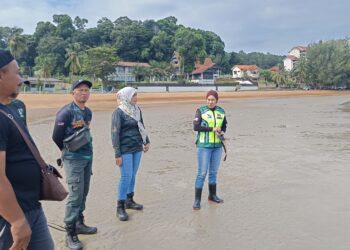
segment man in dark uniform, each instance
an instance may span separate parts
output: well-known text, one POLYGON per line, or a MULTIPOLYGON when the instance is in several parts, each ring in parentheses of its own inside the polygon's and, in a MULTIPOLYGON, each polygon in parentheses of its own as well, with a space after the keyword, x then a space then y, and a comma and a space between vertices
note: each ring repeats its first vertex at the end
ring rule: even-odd
MULTIPOLYGON (((48 228, 46 219, 39 200, 40 196, 41 178, 40 167, 18 130, 9 118, 0 112, 0 250, 10 249, 53 250, 54 244, 48 228)), ((0 109, 4 111, 15 120, 31 140, 34 143, 29 133, 26 122, 26 109, 24 103, 16 99, 19 93, 23 81, 20 75, 18 64, 9 51, 0 50, 0 109)))
POLYGON ((97 233, 97 227, 89 227, 84 224, 84 218, 83 213, 85 209, 86 198, 88 194, 90 184, 90 180, 92 172, 92 161, 93 157, 92 142, 91 136, 88 129, 89 142, 74 151, 65 146, 64 140, 72 135, 80 129, 89 127, 92 117, 92 111, 85 105, 89 98, 90 94, 91 82, 86 80, 77 80, 72 86, 73 101, 62 108, 57 114, 52 138, 62 152, 63 161, 69 192, 67 201, 64 221, 67 233, 66 239, 66 243, 69 249, 82 249, 82 244, 76 234, 93 234, 97 233))

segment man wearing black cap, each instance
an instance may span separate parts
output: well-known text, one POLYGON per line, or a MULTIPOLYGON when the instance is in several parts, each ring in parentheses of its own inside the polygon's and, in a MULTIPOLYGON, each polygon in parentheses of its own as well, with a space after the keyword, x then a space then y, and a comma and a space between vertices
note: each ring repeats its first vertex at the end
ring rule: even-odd
POLYGON ((90 183, 90 179, 92 172, 92 161, 93 155, 91 133, 90 135, 89 127, 92 117, 92 111, 85 105, 89 98, 90 94, 91 82, 86 80, 78 80, 72 84, 72 89, 73 101, 62 108, 57 114, 52 138, 62 152, 62 156, 69 192, 66 207, 64 222, 65 222, 67 234, 66 239, 66 243, 69 249, 82 249, 82 244, 79 240, 77 234, 93 234, 97 233, 97 227, 89 227, 84 224, 84 218, 83 213, 85 209, 86 198, 89 190, 90 183), (76 139, 74 134, 83 129, 89 139, 84 138, 87 143, 82 142, 81 147, 72 149, 73 147, 69 146, 67 142, 67 138, 71 138, 76 139))
POLYGON ((0 50, 0 109, 8 113, 8 118, 4 114, 0 112, 0 249, 23 249, 38 250, 45 249, 54 250, 54 244, 47 226, 47 222, 39 201, 40 195, 40 183, 41 177, 39 165, 33 156, 30 150, 27 146, 18 130, 9 118, 13 118, 31 139, 26 122, 26 109, 24 103, 16 99, 19 93, 22 83, 28 83, 23 81, 20 75, 18 64, 9 51, 0 50))

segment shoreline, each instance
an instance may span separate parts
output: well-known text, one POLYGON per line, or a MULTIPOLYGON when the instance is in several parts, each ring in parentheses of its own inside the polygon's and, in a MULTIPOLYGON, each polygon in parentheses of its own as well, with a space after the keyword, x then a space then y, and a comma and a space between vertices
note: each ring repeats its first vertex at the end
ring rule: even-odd
MULTIPOLYGON (((21 93, 18 98, 24 102, 27 108, 28 113, 27 117, 29 122, 39 122, 55 116, 56 112, 64 105, 72 101, 71 94, 23 94, 21 93)), ((275 90, 271 91, 252 91, 230 92, 219 92, 220 100, 258 99, 275 98, 306 97, 344 95, 350 95, 350 91, 313 90, 312 91, 298 90, 275 90)), ((138 93, 138 104, 150 106, 162 104, 169 104, 202 102, 205 97, 205 92, 174 92, 170 93, 138 93)), ((100 111, 113 111, 116 107, 116 93, 110 93, 102 94, 92 93, 88 102, 87 105, 93 112, 100 111)))
MULTIPOLYGON (((142 105, 142 110, 145 124, 150 135, 151 145, 150 151, 143 155, 135 188, 135 200, 145 206, 143 211, 128 211, 130 218, 129 222, 120 222, 115 214, 116 191, 120 173, 115 165, 114 152, 110 138, 110 123, 111 115, 110 111, 94 113, 91 129, 93 135, 94 151, 93 176, 84 214, 88 225, 98 226, 98 235, 81 235, 84 249, 151 249, 155 248, 171 250, 186 249, 233 249, 257 249, 303 249, 346 249, 350 244, 348 234, 350 213, 349 182, 350 174, 347 167, 349 162, 349 114, 340 109, 349 103, 350 94, 316 97, 308 96, 249 99, 228 99, 220 103, 227 113, 228 125, 226 136, 228 155, 227 160, 221 164, 218 174, 218 195, 226 200, 223 205, 209 203, 205 198, 208 193, 207 183, 203 188, 203 199, 200 211, 193 211, 194 183, 197 171, 195 136, 192 125, 193 116, 200 102, 162 105, 142 105)), ((50 164, 55 162, 60 152, 51 139, 54 120, 30 124, 30 131, 41 153, 50 164)), ((43 205, 48 222, 62 226, 66 202, 45 202, 43 205)), ((66 249, 63 232, 51 230, 57 249, 66 249)), ((63 176, 65 170, 59 169, 63 176)), ((205 104, 203 98, 200 103, 205 104)))

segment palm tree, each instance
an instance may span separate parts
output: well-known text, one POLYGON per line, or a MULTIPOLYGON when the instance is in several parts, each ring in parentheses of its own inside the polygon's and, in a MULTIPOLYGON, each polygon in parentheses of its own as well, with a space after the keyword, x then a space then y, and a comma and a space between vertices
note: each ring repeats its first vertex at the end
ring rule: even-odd
POLYGON ((8 41, 8 45, 12 54, 13 54, 15 58, 19 58, 27 49, 26 41, 24 36, 20 34, 21 32, 21 30, 14 30, 10 33, 13 33, 9 36, 8 41))
POLYGON ((70 73, 72 76, 78 73, 81 69, 81 67, 79 58, 80 44, 78 43, 73 43, 67 48, 66 49, 66 57, 67 59, 65 63, 65 67, 68 68, 69 68, 70 73))
POLYGON ((301 58, 299 62, 296 64, 291 73, 292 73, 292 76, 295 77, 296 80, 298 84, 303 83, 305 83, 305 80, 307 76, 306 61, 306 59, 305 58, 301 58))
POLYGON ((275 72, 277 73, 273 73, 272 77, 272 81, 277 84, 275 85, 278 86, 279 84, 283 84, 287 83, 287 79, 285 75, 286 74, 284 74, 280 72, 275 72))

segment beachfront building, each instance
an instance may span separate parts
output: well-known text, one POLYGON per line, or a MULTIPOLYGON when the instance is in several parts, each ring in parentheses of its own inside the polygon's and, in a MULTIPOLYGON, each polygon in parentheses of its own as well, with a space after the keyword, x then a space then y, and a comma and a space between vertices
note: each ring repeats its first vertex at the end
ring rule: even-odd
POLYGON ((62 90, 67 89, 67 84, 65 83, 61 80, 53 78, 46 78, 32 77, 28 77, 24 79, 30 81, 30 91, 33 92, 43 91, 46 92, 54 92, 56 88, 62 90))
POLYGON ((241 80, 245 80, 249 79, 254 81, 258 80, 259 76, 259 68, 255 65, 234 65, 232 68, 232 78, 234 79, 241 80))
POLYGON ((305 56, 308 50, 308 47, 302 46, 297 46, 295 47, 294 47, 289 51, 287 56, 286 57, 283 61, 285 71, 290 71, 294 68, 295 64, 300 60, 300 58, 306 57, 305 56))
POLYGON ((191 82, 201 84, 213 84, 215 83, 215 79, 219 77, 220 76, 220 72, 219 67, 218 67, 212 62, 211 58, 206 58, 203 64, 201 64, 197 61, 195 64, 195 69, 191 72, 190 76, 191 78, 191 82))
POLYGON ((271 73, 278 73, 280 71, 278 66, 274 66, 269 69, 271 73))
POLYGON ((136 72, 135 72, 137 68, 149 68, 150 66, 148 63, 132 62, 121 61, 116 64, 115 73, 115 74, 112 78, 113 81, 124 82, 126 83, 131 82, 135 82, 136 80, 136 72))

